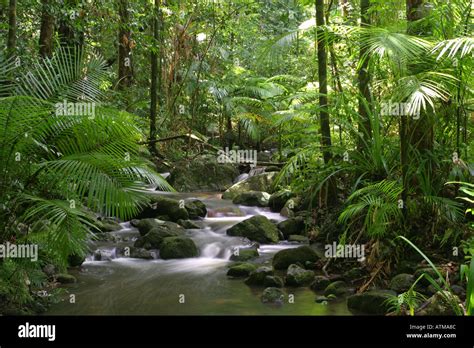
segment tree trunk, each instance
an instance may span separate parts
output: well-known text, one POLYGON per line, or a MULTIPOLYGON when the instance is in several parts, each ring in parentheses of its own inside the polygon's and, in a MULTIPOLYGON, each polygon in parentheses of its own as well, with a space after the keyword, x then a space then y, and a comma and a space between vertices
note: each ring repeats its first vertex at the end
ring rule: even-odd
POLYGON ((318 60, 319 94, 320 117, 321 139, 324 162, 328 163, 332 157, 330 149, 331 145, 331 139, 328 108, 327 87, 327 57, 325 36, 321 28, 319 27, 324 26, 324 0, 316 0, 316 24, 318 28, 317 33, 317 54, 318 60))
MULTIPOLYGON (((149 140, 151 141, 150 146, 150 152, 154 155, 158 154, 157 153, 154 141, 157 135, 156 127, 157 111, 157 90, 158 68, 158 55, 156 50, 152 50, 150 55, 151 71, 150 102, 150 125, 149 140)), ((160 3, 160 0, 155 0, 153 10, 154 14, 152 20, 152 33, 154 40, 155 44, 157 44, 159 40, 158 16, 160 3)))
POLYGON ((17 16, 16 12, 17 8, 17 4, 16 0, 10 0, 9 3, 9 25, 7 41, 7 53, 8 57, 11 57, 15 55, 16 50, 17 28, 16 18, 17 16))
MULTIPOLYGON (((370 118, 371 105, 372 105, 371 95, 369 87, 370 80, 369 67, 369 60, 367 56, 367 48, 361 44, 360 47, 359 59, 362 61, 358 73, 358 81, 359 93, 358 110, 359 116, 358 131, 360 136, 358 147, 361 151, 364 147, 364 140, 366 141, 370 140, 372 134, 370 118)), ((361 28, 370 25, 370 18, 368 12, 370 5, 370 0, 360 0, 361 14, 361 28)))
POLYGON ((78 10, 78 0, 66 0, 65 5, 66 8, 73 10, 70 17, 62 17, 59 22, 58 33, 61 46, 74 47, 76 46, 80 48, 84 45, 84 31, 76 31, 72 23, 80 18, 81 15, 78 10))
POLYGON ((52 56, 53 46, 54 24, 54 18, 51 12, 51 8, 52 4, 50 0, 42 0, 42 11, 40 32, 39 45, 39 52, 41 56, 45 58, 52 56))
POLYGON ((118 88, 123 89, 131 86, 133 79, 133 75, 131 51, 133 43, 131 40, 131 35, 129 19, 128 0, 118 0, 117 3, 120 20, 118 38, 118 88))

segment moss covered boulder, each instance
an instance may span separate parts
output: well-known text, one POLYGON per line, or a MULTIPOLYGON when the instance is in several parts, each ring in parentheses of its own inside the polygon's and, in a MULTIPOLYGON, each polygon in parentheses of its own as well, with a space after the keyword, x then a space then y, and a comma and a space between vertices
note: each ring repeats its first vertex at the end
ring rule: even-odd
POLYGON ((285 294, 280 288, 272 287, 267 287, 263 292, 261 297, 261 301, 264 303, 278 304, 279 305, 283 304, 285 298, 285 294))
POLYGON ((57 282, 64 284, 76 283, 77 281, 75 277, 69 274, 59 274, 55 276, 57 282))
POLYGON ((155 218, 159 217, 163 220, 169 220, 175 222, 181 219, 185 220, 189 218, 189 214, 186 208, 184 203, 178 200, 171 198, 162 196, 154 195, 151 199, 150 203, 140 212, 136 218, 140 219, 149 218, 155 218))
POLYGON ((235 225, 227 230, 227 235, 232 236, 236 236, 248 238, 249 240, 256 241, 260 243, 277 243, 279 240, 279 233, 277 227, 269 220, 265 216, 257 215, 259 216, 254 216, 235 225))
POLYGON ((264 207, 268 206, 268 204, 270 196, 271 195, 266 192, 256 191, 248 191, 250 192, 246 192, 240 193, 233 198, 233 203, 248 206, 253 206, 264 207))
POLYGON ((281 250, 274 255, 272 263, 274 268, 278 270, 284 270, 288 268, 292 264, 298 264, 305 265, 305 263, 309 261, 309 262, 313 263, 319 260, 319 257, 316 253, 311 247, 307 246, 300 246, 302 247, 281 250))
POLYGON ((402 293, 407 291, 413 284, 415 280, 413 276, 410 274, 405 273, 401 273, 392 278, 390 282, 390 289, 398 293, 402 293))
POLYGON ((249 276, 251 272, 255 271, 257 268, 257 266, 253 264, 249 263, 243 263, 230 267, 227 273, 228 276, 239 278, 237 277, 247 277, 249 276))
POLYGON ((320 291, 326 289, 326 288, 331 282, 329 278, 325 276, 317 275, 319 276, 315 276, 311 284, 310 283, 310 288, 314 291, 320 291))
POLYGON ((327 296, 333 295, 337 297, 346 295, 350 293, 350 290, 346 282, 339 280, 340 281, 335 281, 331 283, 326 287, 324 291, 324 295, 327 296))
POLYGON ((306 233, 305 228, 305 224, 304 219, 302 216, 298 216, 293 218, 289 218, 286 220, 282 221, 277 225, 278 229, 283 233, 284 239, 288 239, 290 235, 303 235, 306 233))
POLYGON ((372 290, 360 294, 356 294, 348 297, 347 302, 348 308, 352 311, 368 314, 381 315, 388 313, 390 306, 387 301, 391 298, 397 294, 393 291, 387 290, 372 290))
POLYGON ((314 275, 314 271, 306 270, 299 266, 292 263, 288 268, 285 279, 285 285, 292 286, 296 287, 308 285, 313 281, 314 275))
POLYGON ((160 257, 163 259, 174 259, 189 258, 198 256, 199 252, 197 247, 194 242, 190 238, 182 237, 168 237, 164 238, 160 246, 160 257))
POLYGON ((234 251, 234 252, 230 258, 230 260, 235 261, 245 261, 258 257, 259 255, 258 251, 256 246, 248 248, 240 248, 234 251))
POLYGON ((242 181, 235 184, 225 191, 221 198, 226 199, 234 199, 238 195, 244 192, 255 191, 261 191, 271 193, 273 192, 272 187, 274 181, 278 173, 276 172, 269 172, 252 176, 242 181))
POLYGON ((245 284, 253 286, 264 286, 265 282, 265 278, 268 276, 273 276, 273 271, 270 267, 262 266, 251 272, 245 282, 245 284))
POLYGON ((233 185, 233 181, 239 174, 238 165, 231 163, 219 163, 216 155, 204 155, 195 158, 191 161, 177 163, 171 173, 169 180, 170 184, 177 190, 183 192, 201 192, 224 191, 233 185))
POLYGON ((282 278, 281 277, 268 275, 268 276, 265 277, 263 285, 266 287, 275 287, 280 288, 284 286, 284 282, 282 278))
POLYGON ((294 195, 291 191, 287 190, 282 190, 272 194, 269 199, 268 205, 273 212, 280 212, 283 208, 288 200, 295 196, 294 195))
POLYGON ((207 210, 206 206, 202 201, 198 200, 190 200, 185 203, 185 208, 187 211, 190 219, 195 219, 204 218, 207 214, 207 210))
POLYGON ((144 236, 152 230, 157 230, 161 232, 169 232, 175 235, 181 234, 185 232, 184 228, 178 224, 169 221, 165 221, 157 219, 147 218, 149 219, 142 219, 135 223, 135 225, 138 229, 141 236, 144 236))

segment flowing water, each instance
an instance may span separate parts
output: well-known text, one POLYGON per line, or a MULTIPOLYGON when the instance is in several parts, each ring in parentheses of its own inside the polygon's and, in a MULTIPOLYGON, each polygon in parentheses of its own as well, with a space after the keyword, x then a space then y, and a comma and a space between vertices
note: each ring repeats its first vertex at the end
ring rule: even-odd
MULTIPOLYGON (((208 214, 205 218, 196 222, 200 228, 187 231, 188 236, 193 239, 200 250, 200 256, 196 258, 173 260, 147 260, 116 257, 115 248, 119 246, 130 246, 138 235, 138 231, 127 223, 122 224, 123 229, 112 233, 120 242, 95 242, 94 249, 101 249, 102 261, 94 261, 92 254, 78 270, 70 272, 79 279, 77 283, 65 286, 69 294, 60 302, 52 306, 47 314, 54 315, 258 315, 345 315, 349 314, 344 300, 327 304, 315 303, 315 293, 307 288, 283 288, 287 296, 283 305, 263 304, 260 299, 263 288, 245 286, 243 279, 230 279, 226 274, 233 248, 246 245, 242 238, 226 236, 226 230, 233 225, 254 215, 264 215, 270 219, 280 221, 284 217, 262 208, 238 206, 227 200, 220 199, 220 194, 212 193, 186 194, 166 194, 181 199, 201 199, 207 206, 208 214), (75 294, 75 303, 70 303, 70 294, 75 294)), ((297 244, 282 243, 275 245, 260 245, 258 261, 269 261, 274 253, 285 248, 297 247, 297 244)))

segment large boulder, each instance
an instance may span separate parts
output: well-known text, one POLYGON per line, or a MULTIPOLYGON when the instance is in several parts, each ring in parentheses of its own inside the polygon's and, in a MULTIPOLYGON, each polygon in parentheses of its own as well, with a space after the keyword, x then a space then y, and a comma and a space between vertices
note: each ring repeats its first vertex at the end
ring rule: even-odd
POLYGON ((279 235, 277 227, 269 220, 265 216, 257 215, 259 216, 254 216, 235 225, 228 229, 226 233, 230 236, 234 236, 245 237, 252 241, 256 241, 260 243, 277 243, 279 240, 279 235))
POLYGON ((270 267, 262 266, 250 273, 248 278, 246 279, 245 284, 253 286, 264 286, 266 277, 269 276, 273 276, 273 271, 270 267))
POLYGON ((176 165, 169 178, 170 184, 177 190, 183 192, 203 192, 224 191, 233 185, 233 181, 239 174, 238 165, 231 163, 218 163, 216 155, 204 155, 193 159, 193 161, 189 161, 182 163, 176 165))
POLYGON ((272 263, 274 268, 278 270, 283 270, 288 268, 292 264, 298 264, 305 265, 307 261, 313 263, 318 261, 319 257, 315 251, 311 247, 307 246, 300 246, 302 247, 281 250, 274 255, 272 263))
POLYGON ((163 259, 174 259, 189 258, 198 256, 199 252, 194 242, 190 238, 182 237, 168 237, 163 239, 160 248, 160 257, 163 259))
POLYGON ((280 289, 275 287, 267 287, 263 292, 261 297, 261 301, 264 303, 269 303, 281 305, 283 303, 285 296, 284 292, 280 289))
POLYGON ((304 219, 302 216, 298 216, 293 218, 288 218, 288 219, 280 222, 277 226, 278 228, 282 233, 285 239, 288 239, 290 235, 304 235, 305 233, 305 224, 304 219))
POLYGON ((310 285, 310 288, 314 291, 320 291, 325 289, 331 282, 329 278, 325 276, 319 275, 317 276, 315 276, 313 281, 310 285))
POLYGON ((187 212, 184 202, 171 198, 162 196, 154 195, 151 199, 149 203, 140 213, 136 218, 140 219, 149 218, 159 218, 162 220, 167 220, 176 222, 181 219, 185 220, 189 218, 188 210, 187 212))
POLYGON ((259 256, 258 250, 256 246, 253 246, 249 248, 240 248, 235 251, 230 258, 230 260, 235 261, 246 261, 255 258, 259 256))
POLYGON ((196 200, 187 201, 185 204, 185 208, 187 211, 190 219, 198 219, 202 217, 203 219, 207 214, 207 209, 205 204, 201 201, 196 199, 196 200))
POLYGON ((390 305, 387 300, 397 295, 394 291, 386 290, 372 290, 370 291, 353 295, 348 297, 347 302, 348 307, 350 310, 367 314, 382 315, 387 314, 390 308, 390 305))
POLYGON ((249 263, 240 263, 242 264, 235 265, 230 267, 227 273, 228 276, 235 277, 247 277, 249 276, 251 272, 255 271, 257 268, 257 266, 253 264, 249 263))
POLYGON ((275 287, 280 288, 284 286, 284 282, 283 282, 282 278, 281 278, 277 276, 266 276, 264 280, 264 284, 262 284, 266 287, 275 287))
POLYGON ((271 195, 266 192, 254 191, 250 191, 248 192, 244 192, 240 193, 233 198, 233 203, 248 206, 253 206, 264 207, 268 206, 268 204, 270 196, 271 195))
POLYGON ((414 282, 414 278, 411 274, 401 273, 392 278, 390 282, 390 289, 398 293, 402 293, 407 291, 413 284, 414 282))
POLYGON ((288 267, 287 273, 285 279, 285 284, 289 286, 296 286, 294 287, 309 285, 314 277, 314 271, 306 270, 299 266, 294 264, 293 264, 288 267))
POLYGON ((177 235, 182 234, 186 231, 184 228, 178 224, 169 221, 165 221, 157 219, 141 219, 136 225, 139 231, 140 235, 145 235, 152 230, 157 230, 161 232, 168 232, 173 235, 177 235))
POLYGON ((269 199, 268 205, 273 212, 279 212, 284 208, 285 204, 290 198, 294 197, 294 195, 291 191, 287 190, 282 190, 272 194, 269 199))
POLYGON ((170 237, 177 237, 183 234, 173 229, 168 229, 152 228, 148 233, 143 236, 138 237, 133 246, 137 248, 152 249, 159 249, 164 239, 170 237))
POLYGON ((272 186, 275 179, 278 173, 276 172, 270 172, 266 173, 263 173, 249 177, 246 179, 235 184, 226 190, 222 196, 223 199, 233 199, 239 194, 244 192, 253 191, 260 191, 272 193, 272 186))

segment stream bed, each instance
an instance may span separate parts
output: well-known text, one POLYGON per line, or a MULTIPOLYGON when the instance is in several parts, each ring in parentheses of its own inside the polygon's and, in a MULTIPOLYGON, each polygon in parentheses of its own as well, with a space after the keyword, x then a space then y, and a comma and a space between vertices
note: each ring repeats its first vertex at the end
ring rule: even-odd
MULTIPOLYGON (((200 256, 195 258, 168 260, 157 259, 151 260, 136 259, 127 257, 115 257, 115 248, 120 245, 133 245, 133 240, 139 235, 137 230, 127 222, 121 224, 123 228, 115 232, 108 232, 125 241, 119 242, 94 242, 93 248, 109 253, 110 257, 107 261, 93 261, 93 255, 89 256, 79 269, 69 272, 77 278, 77 283, 63 286, 69 291, 60 302, 51 306, 46 314, 51 315, 350 315, 344 299, 324 304, 315 303, 316 294, 308 288, 284 288, 286 295, 285 302, 280 305, 263 304, 260 299, 263 288, 247 286, 242 279, 231 279, 226 274, 230 263, 229 259, 236 247, 247 245, 242 238, 226 236, 226 230, 235 224, 256 215, 264 215, 270 219, 280 221, 284 219, 280 214, 271 212, 266 208, 239 206, 228 200, 222 200, 219 193, 158 193, 181 199, 198 199, 206 204, 208 212, 206 218, 194 222, 201 228, 187 230, 187 236, 193 239, 200 251, 200 256), (75 303, 71 303, 69 295, 74 295, 75 303)), ((282 242, 275 245, 261 245, 258 251, 260 255, 256 261, 260 263, 270 259, 279 250, 300 246, 300 244, 282 242)))

